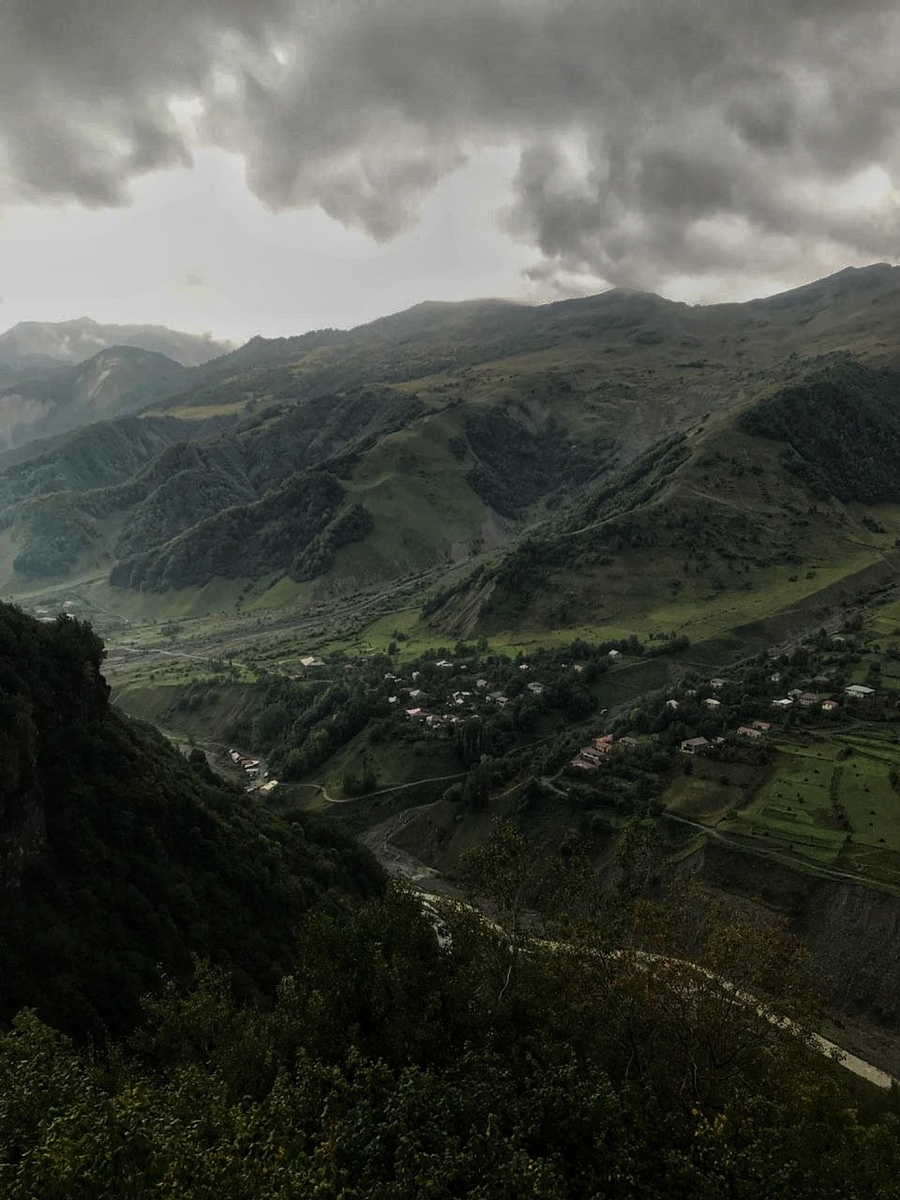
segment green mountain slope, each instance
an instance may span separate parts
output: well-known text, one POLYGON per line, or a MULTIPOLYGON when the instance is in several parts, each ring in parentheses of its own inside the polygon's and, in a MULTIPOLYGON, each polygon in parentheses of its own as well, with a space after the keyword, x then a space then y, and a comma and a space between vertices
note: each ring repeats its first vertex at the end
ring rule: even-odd
POLYGON ((800 605, 838 602, 830 588, 862 571, 866 580, 891 578, 900 563, 896 546, 900 468, 900 373, 843 359, 758 403, 720 416, 659 444, 600 486, 589 488, 560 514, 534 529, 496 565, 478 571, 429 605, 433 621, 458 633, 607 625, 637 628, 660 621, 683 632, 714 619, 725 629, 800 605))
POLYGON ((59 1026, 80 1033, 127 1029, 137 1017, 141 995, 159 985, 160 971, 179 976, 190 970, 192 954, 201 954, 229 969, 244 994, 270 990, 291 963, 295 923, 311 906, 330 896, 372 894, 381 875, 368 855, 344 838, 299 818, 282 819, 255 799, 215 778, 203 760, 189 763, 153 730, 127 721, 108 706, 108 689, 100 672, 104 647, 88 626, 64 617, 44 625, 5 605, 0 619, 0 1021, 27 1004, 59 1026))
POLYGON ((677 382, 682 391, 705 386, 710 394, 724 376, 751 384, 757 373, 796 359, 848 348, 885 360, 897 357, 893 331, 900 306, 899 269, 879 264, 861 269, 854 268, 775 297, 748 303, 692 307, 649 294, 614 289, 599 295, 534 307, 496 301, 424 304, 346 332, 326 330, 287 339, 256 338, 243 347, 195 370, 186 389, 167 403, 173 406, 245 401, 253 395, 300 399, 374 382, 401 383, 437 377, 471 379, 474 372, 504 361, 516 371, 515 361, 538 355, 546 362, 573 356, 619 386, 623 370, 636 383, 652 380, 658 388, 663 372, 686 372, 677 382))
MULTIPOLYGON (((167 595, 201 590, 229 580, 262 590, 284 580, 309 583, 306 598, 320 602, 367 587, 390 588, 406 576, 470 562, 527 537, 497 588, 494 562, 485 561, 477 595, 451 619, 456 628, 513 628, 526 617, 529 584, 515 584, 515 562, 529 563, 531 532, 542 543, 562 536, 558 579, 532 614, 537 628, 584 619, 615 622, 617 608, 583 603, 585 589, 615 597, 641 593, 638 611, 680 620, 685 605, 715 597, 740 569, 744 591, 753 589, 752 525, 771 542, 770 564, 797 567, 792 515, 777 508, 751 517, 737 494, 726 517, 733 476, 711 467, 658 500, 679 536, 654 533, 624 511, 648 502, 643 456, 664 442, 687 436, 693 458, 712 436, 752 436, 733 417, 849 359, 887 372, 896 350, 889 328, 900 312, 896 267, 849 271, 767 301, 694 308, 649 295, 618 292, 534 308, 491 301, 459 305, 425 305, 346 333, 326 331, 271 343, 259 340, 190 372, 187 387, 155 410, 184 424, 185 435, 123 472, 76 477, 45 462, 41 472, 0 464, 0 584, 12 595, 73 576, 90 583, 112 608, 121 590, 167 595), (631 538, 648 553, 630 561, 626 581, 603 569, 631 538), (589 556, 574 535, 580 527, 602 525, 589 556), (708 508, 721 516, 721 530, 705 545, 708 508), (694 558, 718 553, 719 542, 727 551, 715 571, 694 558), (736 530, 747 550, 729 558, 727 549, 736 530), (564 523, 540 524, 566 508, 564 523), (198 428, 201 418, 224 424, 198 428)), ((874 559, 865 540, 841 536, 829 561, 811 549, 810 557, 837 573, 838 546, 849 574, 874 559)), ((756 611, 743 597, 736 616, 756 611)))

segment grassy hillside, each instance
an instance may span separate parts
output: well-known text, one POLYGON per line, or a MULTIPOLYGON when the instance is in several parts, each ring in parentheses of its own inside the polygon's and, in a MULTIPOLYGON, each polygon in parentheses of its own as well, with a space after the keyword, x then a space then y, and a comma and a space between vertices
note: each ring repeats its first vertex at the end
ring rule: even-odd
POLYGON ((429 604, 430 620, 457 634, 545 628, 660 627, 690 634, 734 627, 801 605, 835 604, 837 584, 864 572, 867 587, 880 569, 886 579, 897 567, 897 479, 900 474, 900 409, 897 373, 842 360, 753 405, 705 421, 683 435, 660 443, 600 486, 589 487, 558 515, 533 530, 495 566, 477 571, 429 604))
POLYGON ((771 615, 774 608, 829 602, 840 581, 892 569, 892 514, 864 514, 858 505, 894 502, 884 488, 846 490, 855 469, 851 441, 878 453, 865 478, 889 476, 897 447, 876 435, 891 420, 890 319, 900 303, 894 268, 850 271, 768 301, 702 308, 621 292, 535 308, 494 302, 424 306, 346 333, 330 331, 269 343, 256 339, 241 350, 193 370, 163 417, 143 416, 145 430, 167 430, 155 453, 134 423, 115 437, 134 454, 99 452, 118 424, 98 427, 97 453, 84 454, 91 432, 48 446, 40 458, 0 464, 0 584, 7 594, 43 598, 69 581, 94 597, 99 612, 228 615, 240 603, 266 620, 380 588, 386 602, 414 576, 430 587, 443 571, 454 599, 429 605, 437 631, 547 636, 560 629, 597 636, 638 622, 703 638, 771 615), (808 443, 811 413, 825 405, 829 431, 808 443), (787 410, 802 435, 800 442, 783 424, 787 410), (850 414, 858 391, 866 415, 850 414))

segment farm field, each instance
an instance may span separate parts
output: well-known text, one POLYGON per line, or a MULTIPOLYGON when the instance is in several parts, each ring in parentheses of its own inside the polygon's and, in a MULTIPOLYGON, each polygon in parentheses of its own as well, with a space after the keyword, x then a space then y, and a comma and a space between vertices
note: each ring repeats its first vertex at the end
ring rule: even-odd
POLYGON ((666 796, 668 812, 714 829, 716 833, 771 856, 783 857, 799 865, 864 877, 875 883, 900 891, 900 725, 860 723, 848 729, 772 737, 773 758, 757 765, 693 759, 690 774, 675 777, 666 796))

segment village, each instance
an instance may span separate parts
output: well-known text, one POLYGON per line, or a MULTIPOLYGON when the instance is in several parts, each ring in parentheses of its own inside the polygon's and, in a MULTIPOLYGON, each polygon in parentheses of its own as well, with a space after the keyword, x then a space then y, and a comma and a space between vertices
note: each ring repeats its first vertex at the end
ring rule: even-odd
MULTIPOLYGON (((724 744, 729 734, 735 739, 761 739, 772 730, 772 722, 759 718, 754 718, 714 737, 698 735, 681 739, 677 745, 682 754, 703 755, 724 744)), ((639 745, 639 739, 632 736, 615 737, 612 732, 605 732, 580 749, 569 765, 577 770, 590 771, 599 769, 613 754, 629 750, 639 745)), ((832 695, 792 688, 784 696, 768 700, 769 707, 782 715, 795 708, 820 711, 825 714, 837 714, 842 704, 832 695)), ((844 703, 852 705, 864 702, 875 696, 875 689, 864 685, 850 684, 843 688, 844 703)), ((669 714, 679 713, 688 701, 698 704, 698 688, 691 687, 684 690, 680 698, 670 697, 665 700, 665 708, 669 714)), ((713 694, 699 698, 699 702, 708 713, 716 714, 723 708, 723 701, 713 694)), ((707 690, 718 694, 732 686, 732 680, 714 676, 706 682, 707 690)), ((769 682, 777 685, 783 679, 780 671, 769 675, 769 682)), ((826 686, 830 681, 827 677, 817 676, 810 683, 826 686)), ((658 742, 661 736, 657 731, 648 734, 649 740, 658 742)))

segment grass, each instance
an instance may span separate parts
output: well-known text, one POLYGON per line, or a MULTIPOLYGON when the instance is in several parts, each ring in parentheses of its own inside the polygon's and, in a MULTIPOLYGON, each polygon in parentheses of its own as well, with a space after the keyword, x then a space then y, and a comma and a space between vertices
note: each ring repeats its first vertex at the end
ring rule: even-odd
POLYGON ((766 772, 766 768, 744 763, 720 763, 698 757, 690 759, 691 772, 686 775, 682 769, 677 769, 666 794, 667 810, 703 824, 716 825, 740 804, 748 792, 752 793, 759 785, 766 772))
POLYGON ((487 511, 464 481, 470 463, 453 455, 448 446, 449 431, 447 418, 443 414, 412 425, 385 438, 365 456, 345 486, 351 498, 362 501, 374 519, 375 529, 365 542, 344 547, 337 556, 341 574, 371 579, 400 575, 436 562, 442 554, 468 556, 478 545, 480 529, 487 511))
POLYGON ((900 796, 889 779, 892 767, 900 769, 899 729, 863 723, 849 731, 822 731, 806 736, 773 736, 774 759, 761 765, 693 760, 690 774, 676 773, 666 793, 667 811, 708 826, 763 854, 787 857, 796 865, 847 872, 890 887, 900 887, 900 796), (844 813, 851 831, 843 826, 844 813))
MULTIPOLYGON (((324 785, 332 796, 341 796, 343 777, 348 773, 361 777, 367 764, 373 771, 377 781, 376 790, 402 784, 412 784, 419 780, 461 773, 462 767, 445 738, 424 729, 421 737, 414 742, 388 740, 371 743, 364 733, 359 735, 328 760, 323 769, 315 773, 313 781, 324 785)), ((415 799, 411 794, 407 803, 414 804, 415 799)))

